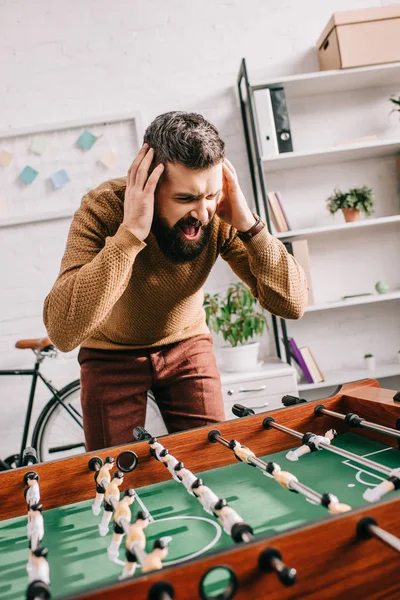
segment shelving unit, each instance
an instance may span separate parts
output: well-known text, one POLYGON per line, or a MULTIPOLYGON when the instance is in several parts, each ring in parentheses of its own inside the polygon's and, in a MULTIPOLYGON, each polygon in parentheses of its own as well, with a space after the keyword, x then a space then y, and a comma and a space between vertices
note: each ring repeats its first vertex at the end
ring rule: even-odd
MULTIPOLYGON (((368 183, 371 165, 392 164, 392 158, 400 155, 400 128, 385 132, 381 119, 375 127, 371 111, 400 88, 400 63, 396 63, 335 71, 326 71, 275 78, 270 78, 254 73, 250 82, 245 59, 242 59, 237 82, 254 198, 257 212, 265 217, 268 228, 272 231, 266 190, 293 186, 296 192, 290 208, 298 214, 308 197, 308 191, 315 183, 314 168, 322 167, 318 190, 319 202, 324 201, 340 182, 340 173, 349 174, 351 166, 355 161, 370 161, 365 171, 360 162, 355 165, 362 177, 360 183, 351 183, 349 187, 368 183), (290 114, 293 101, 301 135, 294 138, 295 151, 268 157, 261 155, 253 92, 278 86, 284 88, 290 114), (335 113, 336 119, 344 120, 339 134, 335 133, 337 121, 331 121, 330 107, 336 109, 333 98, 339 99, 340 107, 335 113), (325 126, 326 131, 312 128, 307 120, 304 126, 304 117, 316 123, 315 127, 325 126), (311 107, 322 110, 317 116, 307 114, 311 107), (332 172, 330 192, 324 193, 332 172), (340 143, 345 140, 358 138, 359 142, 340 143), (370 141, 362 141, 374 134, 377 139, 370 141), (312 141, 308 140, 307 131, 313 132, 312 141), (365 116, 372 116, 365 127, 365 116), (346 116, 347 101, 350 108, 346 116), (301 182, 297 189, 295 181, 301 182)), ((354 321, 354 313, 345 309, 357 306, 367 311, 369 305, 375 305, 379 315, 394 314, 393 301, 400 299, 400 280, 394 273, 391 291, 383 295, 375 294, 339 300, 340 296, 369 290, 382 275, 370 252, 384 252, 383 245, 389 243, 388 256, 383 255, 385 263, 394 265, 400 250, 397 233, 400 221, 400 200, 393 184, 390 197, 382 193, 380 198, 385 204, 379 204, 378 216, 351 223, 327 224, 327 213, 312 214, 309 202, 310 227, 303 214, 291 231, 273 234, 279 239, 286 241, 311 238, 313 248, 325 257, 331 250, 339 256, 344 269, 351 269, 352 255, 363 256, 361 244, 365 244, 366 261, 364 267, 355 272, 356 286, 344 279, 342 289, 338 290, 331 284, 329 293, 321 293, 322 300, 308 307, 300 325, 303 336, 303 345, 307 345, 307 329, 322 324, 326 336, 326 311, 340 308, 342 312, 339 323, 331 328, 335 339, 336 359, 338 352, 338 336, 347 332, 342 323, 354 321), (367 277, 372 261, 377 275, 373 282, 367 277), (363 271, 367 274, 363 279, 358 273, 363 271), (313 319, 309 313, 318 314, 313 319), (325 301, 330 295, 333 301, 325 301), (342 248, 348 248, 348 255, 342 248), (352 238, 357 240, 352 246, 352 238)), ((300 383, 298 389, 304 391, 334 386, 366 377, 391 377, 400 375, 400 364, 384 360, 378 361, 378 365, 375 373, 356 367, 322 369, 327 380, 321 383, 300 383)), ((285 353, 287 362, 291 363, 287 327, 296 328, 291 322, 272 316, 273 329, 277 356, 282 357, 285 353)), ((369 336, 364 350, 360 344, 360 353, 347 361, 356 366, 364 352, 371 350, 369 336)), ((328 340, 323 345, 326 358, 330 357, 328 340)), ((399 344, 390 330, 391 348, 399 344)), ((380 170, 379 177, 384 181, 389 170, 380 170)), ((332 277, 329 273, 326 283, 331 283, 332 277)), ((319 274, 324 271, 319 262, 319 274)), ((288 196, 282 193, 284 202, 288 196)))

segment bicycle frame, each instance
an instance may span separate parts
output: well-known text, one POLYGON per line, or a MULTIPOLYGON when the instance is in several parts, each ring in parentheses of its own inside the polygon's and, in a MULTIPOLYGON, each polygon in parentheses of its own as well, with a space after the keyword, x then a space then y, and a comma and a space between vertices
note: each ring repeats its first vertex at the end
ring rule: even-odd
POLYGON ((28 404, 25 419, 24 428, 19 456, 18 467, 22 466, 23 453, 26 447, 30 424, 37 382, 39 377, 56 399, 59 404, 65 409, 80 427, 83 427, 81 422, 76 417, 69 407, 67 407, 59 395, 59 391, 51 385, 50 381, 45 378, 40 371, 40 365, 45 356, 41 355, 37 355, 36 362, 33 369, 20 369, 0 370, 0 376, 15 376, 20 375, 32 377, 32 381, 29 396, 28 404))

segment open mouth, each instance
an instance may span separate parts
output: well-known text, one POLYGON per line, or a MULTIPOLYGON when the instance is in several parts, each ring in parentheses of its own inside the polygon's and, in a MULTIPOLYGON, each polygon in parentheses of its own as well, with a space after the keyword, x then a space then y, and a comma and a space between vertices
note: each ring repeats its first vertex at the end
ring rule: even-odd
POLYGON ((184 239, 191 240, 191 241, 195 240, 200 236, 201 230, 201 226, 188 226, 186 225, 179 228, 179 229, 184 239))

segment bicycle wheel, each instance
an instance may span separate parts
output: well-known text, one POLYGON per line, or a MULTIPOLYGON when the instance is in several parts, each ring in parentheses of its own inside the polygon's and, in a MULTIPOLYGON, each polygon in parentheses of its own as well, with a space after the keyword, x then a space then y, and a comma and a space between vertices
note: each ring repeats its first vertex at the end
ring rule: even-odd
POLYGON ((76 421, 63 406, 58 403, 56 398, 54 397, 47 403, 40 414, 35 426, 32 438, 32 445, 36 448, 38 455, 38 460, 41 462, 56 460, 85 452, 85 444, 82 420, 82 413, 80 397, 80 381, 76 380, 63 388, 59 392, 60 398, 75 416, 76 421))

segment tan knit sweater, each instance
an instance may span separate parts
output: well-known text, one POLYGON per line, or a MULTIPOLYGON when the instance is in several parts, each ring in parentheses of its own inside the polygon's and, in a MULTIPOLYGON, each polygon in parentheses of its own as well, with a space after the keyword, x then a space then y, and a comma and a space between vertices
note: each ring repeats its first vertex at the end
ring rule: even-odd
POLYGON ((205 319, 202 288, 219 254, 228 262, 234 273, 248 285, 263 307, 272 313, 290 319, 301 318, 307 304, 307 290, 306 279, 303 271, 281 242, 269 234, 266 227, 246 244, 240 240, 235 229, 215 216, 209 243, 200 256, 191 262, 180 265, 173 264, 162 253, 152 233, 142 242, 122 225, 126 178, 117 178, 106 182, 86 195, 75 214, 71 225, 59 275, 44 304, 44 320, 50 339, 61 351, 70 351, 79 346, 104 349, 131 349, 157 346, 183 340, 208 331, 205 319))

